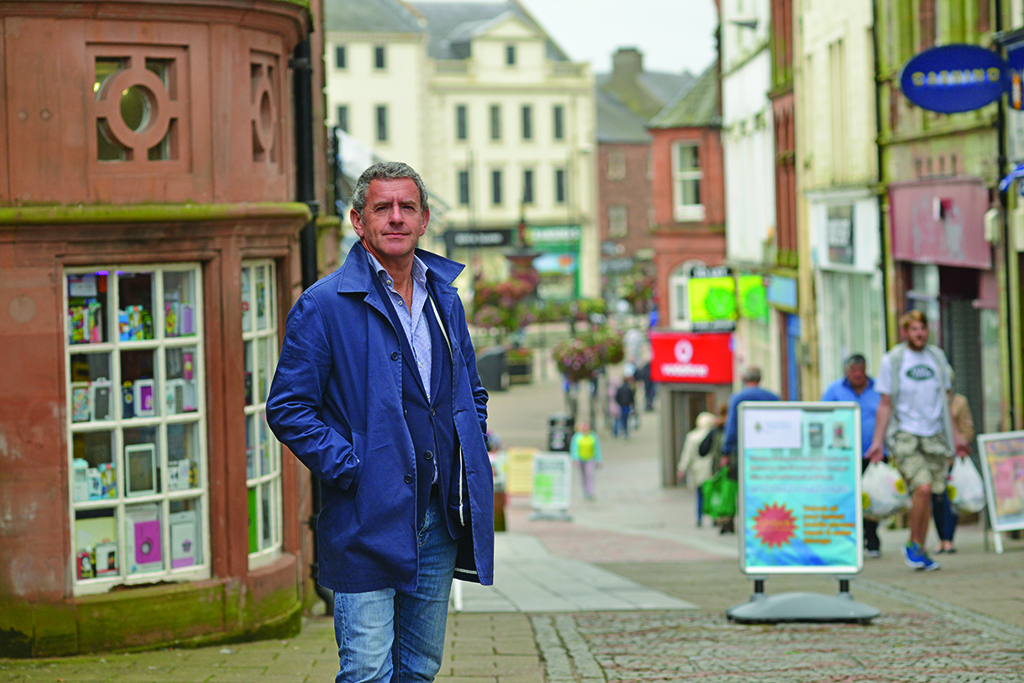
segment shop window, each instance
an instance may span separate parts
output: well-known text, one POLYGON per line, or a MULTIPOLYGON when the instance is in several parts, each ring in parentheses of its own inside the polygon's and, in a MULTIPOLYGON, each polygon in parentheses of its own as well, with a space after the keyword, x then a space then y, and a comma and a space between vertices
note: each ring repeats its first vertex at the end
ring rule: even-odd
POLYGON ((272 435, 266 419, 266 401, 277 360, 278 340, 275 275, 274 264, 268 260, 243 262, 241 277, 245 379, 246 469, 249 522, 249 548, 250 566, 257 566, 276 557, 280 552, 282 531, 281 456, 280 445, 272 435))
POLYGON ((73 269, 65 273, 67 416, 74 592, 80 594, 104 591, 117 584, 209 578, 208 497, 204 403, 201 274, 197 264, 73 269))

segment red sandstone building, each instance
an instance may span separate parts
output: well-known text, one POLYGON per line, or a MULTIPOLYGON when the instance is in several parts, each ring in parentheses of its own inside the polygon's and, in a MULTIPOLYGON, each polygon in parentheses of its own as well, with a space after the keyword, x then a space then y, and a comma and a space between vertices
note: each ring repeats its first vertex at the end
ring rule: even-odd
MULTIPOLYGON (((267 427, 263 411, 284 321, 303 271, 299 238, 319 197, 298 197, 315 182, 297 161, 296 119, 323 120, 320 102, 294 103, 295 72, 311 63, 295 59, 297 47, 323 54, 310 35, 318 9, 303 2, 264 0, 50 2, 0 2, 0 306, 3 371, 0 375, 0 656, 48 655, 294 633, 309 591, 310 539, 303 526, 310 512, 309 474, 280 448, 267 427)), ((311 80, 322 78, 314 58, 311 80)), ((307 127, 315 140, 324 126, 307 127)))

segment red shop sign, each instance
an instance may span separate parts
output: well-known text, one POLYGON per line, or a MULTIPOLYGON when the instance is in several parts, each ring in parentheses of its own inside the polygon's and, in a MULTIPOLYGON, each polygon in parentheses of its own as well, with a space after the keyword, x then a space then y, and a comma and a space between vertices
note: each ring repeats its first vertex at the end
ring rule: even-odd
POLYGON ((668 383, 711 384, 731 384, 733 380, 733 356, 730 333, 690 333, 650 332, 652 353, 651 376, 654 381, 668 383))

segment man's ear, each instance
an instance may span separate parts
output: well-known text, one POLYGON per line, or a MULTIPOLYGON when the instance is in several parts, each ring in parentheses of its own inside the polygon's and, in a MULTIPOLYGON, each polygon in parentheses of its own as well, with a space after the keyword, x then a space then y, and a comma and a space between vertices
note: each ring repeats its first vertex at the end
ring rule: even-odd
POLYGON ((364 227, 361 214, 353 208, 350 211, 350 221, 356 234, 360 237, 362 237, 364 232, 364 227))

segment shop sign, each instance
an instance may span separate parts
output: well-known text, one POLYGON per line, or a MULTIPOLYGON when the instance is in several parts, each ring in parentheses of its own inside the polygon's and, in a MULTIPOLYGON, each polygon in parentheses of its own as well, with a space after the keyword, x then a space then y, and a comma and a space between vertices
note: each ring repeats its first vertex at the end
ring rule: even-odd
POLYGON ((654 381, 668 383, 707 384, 731 384, 733 380, 733 354, 730 333, 697 333, 651 332, 650 337, 652 355, 651 366, 651 376, 654 381))
POLYGON ((945 113, 965 112, 978 109, 996 100, 1007 90, 1007 63, 996 53, 977 45, 965 44, 950 44, 931 48, 912 57, 904 66, 899 76, 900 86, 905 96, 916 105, 927 110, 945 113))
POLYGON ((774 275, 770 276, 767 291, 767 296, 768 302, 774 306, 791 311, 796 311, 798 307, 798 295, 797 282, 795 278, 785 276, 774 275))
POLYGON ((736 296, 736 283, 730 268, 726 266, 694 266, 690 268, 687 290, 691 324, 694 331, 730 331, 734 330, 737 315, 736 296))
POLYGON ((504 247, 512 244, 512 229, 494 229, 492 230, 449 230, 444 233, 445 243, 451 248, 477 248, 504 247))
POLYGON ((574 246, 579 244, 581 240, 581 229, 579 225, 563 225, 559 226, 527 226, 527 241, 530 246, 541 249, 552 246, 574 246))

